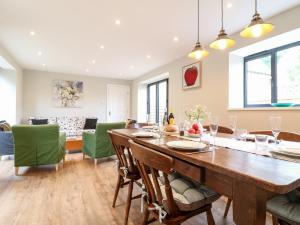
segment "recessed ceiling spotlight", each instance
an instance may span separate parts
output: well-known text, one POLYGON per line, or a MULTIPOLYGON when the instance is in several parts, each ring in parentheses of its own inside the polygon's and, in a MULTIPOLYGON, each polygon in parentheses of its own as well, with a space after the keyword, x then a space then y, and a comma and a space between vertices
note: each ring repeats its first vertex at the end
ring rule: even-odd
POLYGON ((40 56, 43 54, 41 53, 43 52, 39 51, 36 53, 40 56))
POLYGON ((151 59, 151 55, 150 56, 149 54, 145 56, 149 59, 151 59))
POLYGON ((88 73, 90 72, 90 71, 87 67, 85 71, 88 73))
POLYGON ((176 35, 173 39, 174 42, 178 42, 179 40, 179 39, 176 35))
POLYGON ((119 73, 119 76, 122 76, 123 74, 124 73, 119 73))
POLYGON ((227 7, 228 9, 232 8, 233 4, 230 2, 227 3, 227 7))
POLYGON ((100 49, 104 49, 104 45, 100 45, 100 49))
POLYGON ((34 30, 32 30, 28 33, 32 36, 36 36, 34 35, 36 34, 34 30))
POLYGON ((122 22, 118 19, 115 20, 115 25, 120 25, 121 23, 122 22))
POLYGON ((132 64, 130 67, 130 69, 134 69, 135 68, 132 64))
POLYGON ((96 60, 92 60, 92 64, 95 64, 96 62, 96 60))
POLYGON ((46 67, 46 64, 44 63, 41 65, 44 67, 46 67))

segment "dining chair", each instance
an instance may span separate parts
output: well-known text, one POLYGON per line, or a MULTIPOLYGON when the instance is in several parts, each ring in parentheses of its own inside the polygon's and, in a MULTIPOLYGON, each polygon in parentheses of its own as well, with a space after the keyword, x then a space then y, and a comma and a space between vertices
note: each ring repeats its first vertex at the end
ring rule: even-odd
POLYGON ((174 164, 174 159, 171 157, 136 143, 131 140, 129 142, 134 157, 142 178, 146 190, 143 194, 144 205, 143 210, 143 218, 142 225, 148 224, 158 220, 159 222, 170 225, 179 225, 190 218, 201 213, 206 212, 208 225, 215 225, 214 219, 211 211, 212 203, 218 199, 220 195, 204 186, 189 179, 177 173, 173 170, 174 164), (149 174, 146 169, 151 169, 149 174), (149 220, 150 215, 154 217, 149 220))
MULTIPOLYGON (((277 195, 270 199, 267 203, 267 211, 272 214, 273 225, 279 225, 277 224, 286 225, 300 225, 300 187, 295 190, 283 195, 277 195)), ((287 141, 300 142, 300 134, 289 132, 280 132, 278 139, 287 141)), ((260 131, 250 132, 253 134, 265 134, 272 135, 272 131, 266 131, 262 132, 260 131)))
MULTIPOLYGON (((218 126, 218 133, 231 134, 233 134, 234 133, 232 129, 229 128, 224 126, 218 126)), ((232 201, 232 199, 228 198, 227 201, 223 217, 226 218, 228 214, 232 201)), ((202 126, 208 131, 210 131, 210 127, 207 125, 206 126, 202 126)))
MULTIPOLYGON (((218 133, 233 134, 233 130, 227 127, 223 126, 218 126, 218 133)), ((210 131, 210 129, 209 125, 206 125, 202 127, 208 131, 210 131)))
POLYGON ((129 142, 128 138, 117 134, 112 132, 113 131, 108 131, 109 136, 118 159, 118 177, 112 206, 114 209, 119 191, 119 189, 128 184, 129 185, 127 198, 124 224, 127 225, 128 221, 129 213, 131 205, 131 200, 142 197, 140 195, 132 197, 133 186, 135 182, 140 188, 143 185, 137 181, 142 178, 141 177, 138 169, 135 163, 130 150, 129 142), (126 183, 125 180, 129 180, 126 183))
MULTIPOLYGON (((300 142, 300 134, 295 133, 291 132, 284 131, 280 132, 278 136, 278 140, 291 141, 296 142, 300 142)), ((258 131, 253 131, 248 133, 253 134, 261 134, 266 135, 273 136, 273 134, 271 130, 260 130, 258 131)))

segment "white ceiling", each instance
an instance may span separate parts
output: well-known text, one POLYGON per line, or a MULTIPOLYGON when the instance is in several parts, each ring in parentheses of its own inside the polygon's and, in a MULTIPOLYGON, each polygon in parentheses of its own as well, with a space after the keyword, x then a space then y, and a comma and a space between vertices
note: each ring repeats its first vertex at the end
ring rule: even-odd
MULTIPOLYGON (((126 79, 132 79, 149 71, 183 56, 194 46, 196 37, 196 0, 50 0, 0 0, 0 41, 14 56, 23 68, 43 70, 65 73, 81 74, 126 79), (173 43, 173 36, 178 36, 179 42, 173 43), (116 18, 122 22, 119 26, 115 25, 116 18), (35 36, 29 35, 32 30, 36 32, 35 36), (147 54, 151 54, 151 59, 146 58, 147 54), (99 45, 104 45, 104 49, 100 49, 99 45), (97 60, 94 65, 91 60, 97 60), (40 50, 42 55, 37 55, 40 50)), ((200 0, 201 42, 205 45, 215 38, 220 28, 220 0, 200 0)), ((224 4, 231 2, 233 6, 229 10, 225 5, 225 27, 228 33, 234 33, 249 23, 253 13, 254 0, 224 0, 224 4)), ((259 0, 259 9, 264 19, 300 4, 300 0, 259 0)))

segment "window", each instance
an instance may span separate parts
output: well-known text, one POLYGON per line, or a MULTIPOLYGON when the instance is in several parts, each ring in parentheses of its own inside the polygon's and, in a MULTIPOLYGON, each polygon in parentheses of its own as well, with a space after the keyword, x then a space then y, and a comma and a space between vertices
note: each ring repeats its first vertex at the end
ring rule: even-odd
POLYGON ((300 42, 296 42, 291 44, 252 55, 244 58, 244 107, 266 107, 271 106, 272 103, 293 103, 300 106, 300 42))
POLYGON ((148 112, 150 122, 155 123, 160 123, 163 116, 165 112, 168 108, 168 79, 163 79, 165 80, 158 81, 147 85, 147 114, 148 112))

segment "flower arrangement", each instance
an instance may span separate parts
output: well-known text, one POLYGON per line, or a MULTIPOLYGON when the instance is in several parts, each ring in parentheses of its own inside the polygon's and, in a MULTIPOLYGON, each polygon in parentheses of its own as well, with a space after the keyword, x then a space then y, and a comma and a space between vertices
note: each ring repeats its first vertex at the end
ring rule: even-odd
POLYGON ((207 116, 208 115, 206 106, 203 106, 199 104, 200 105, 195 105, 194 107, 189 110, 185 111, 185 114, 187 118, 191 121, 203 121, 207 116))

